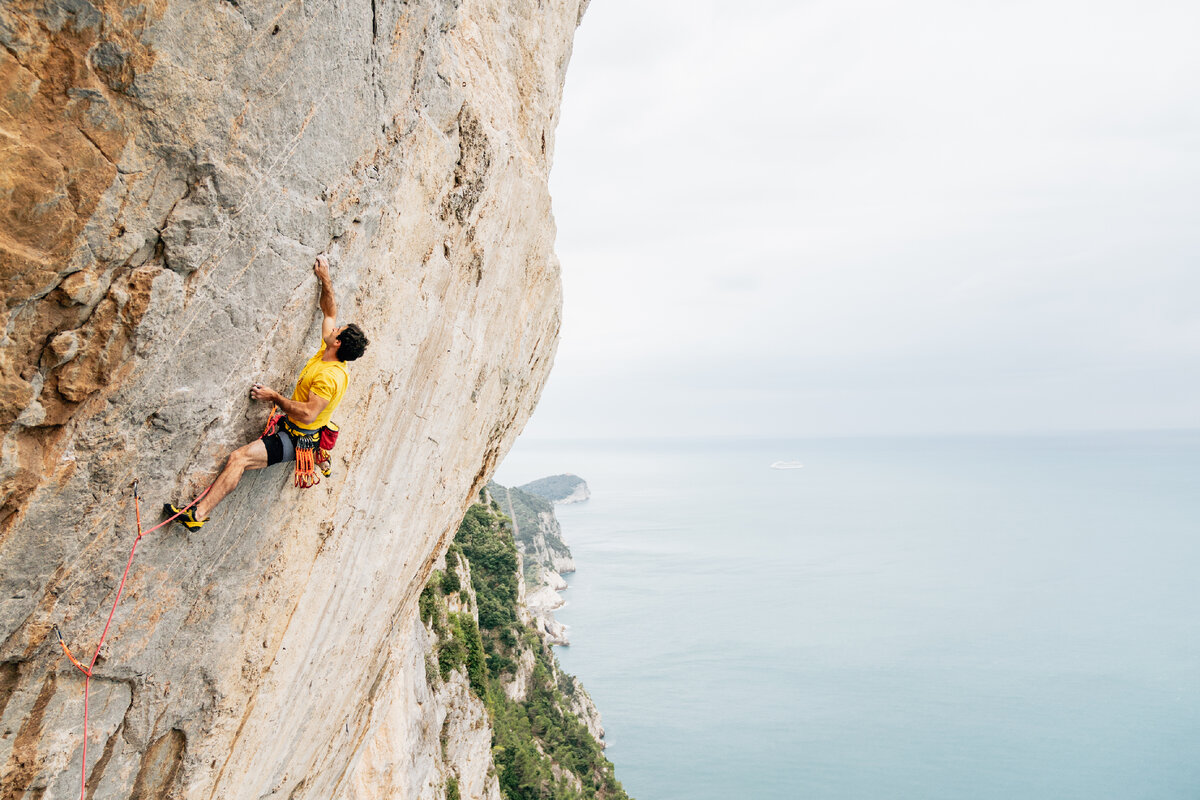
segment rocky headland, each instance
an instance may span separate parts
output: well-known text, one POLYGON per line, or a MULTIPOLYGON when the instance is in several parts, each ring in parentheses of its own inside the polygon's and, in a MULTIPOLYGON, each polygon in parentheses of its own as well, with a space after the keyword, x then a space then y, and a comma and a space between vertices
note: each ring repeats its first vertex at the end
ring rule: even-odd
POLYGON ((590 498, 590 490, 585 480, 573 474, 560 474, 539 479, 519 487, 525 492, 538 496, 555 504, 571 504, 585 501, 590 498))

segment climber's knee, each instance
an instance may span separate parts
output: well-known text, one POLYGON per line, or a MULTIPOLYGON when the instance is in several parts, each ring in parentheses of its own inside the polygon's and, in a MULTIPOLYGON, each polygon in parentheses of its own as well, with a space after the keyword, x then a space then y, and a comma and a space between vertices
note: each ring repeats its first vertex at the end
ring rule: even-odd
POLYGON ((243 469, 256 470, 268 466, 267 452, 262 440, 255 440, 234 451, 230 458, 231 465, 235 464, 243 469))

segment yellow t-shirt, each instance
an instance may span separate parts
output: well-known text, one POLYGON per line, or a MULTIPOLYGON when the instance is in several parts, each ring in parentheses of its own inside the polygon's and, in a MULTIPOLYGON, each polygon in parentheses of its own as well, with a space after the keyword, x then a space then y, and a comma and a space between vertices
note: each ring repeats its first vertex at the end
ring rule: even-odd
POLYGON ((292 399, 301 402, 306 402, 312 393, 328 400, 328 403, 311 426, 301 426, 289 417, 292 424, 307 430, 316 430, 327 425, 345 393, 348 383, 348 371, 344 361, 321 361, 322 357, 326 349, 326 345, 323 339, 316 354, 308 360, 298 377, 292 399))

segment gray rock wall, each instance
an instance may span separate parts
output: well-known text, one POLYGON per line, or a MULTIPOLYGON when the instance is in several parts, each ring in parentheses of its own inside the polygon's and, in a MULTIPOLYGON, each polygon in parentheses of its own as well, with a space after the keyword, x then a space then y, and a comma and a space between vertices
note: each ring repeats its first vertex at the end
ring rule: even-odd
MULTIPOLYGON (((415 800, 444 800, 451 778, 458 781, 460 797, 481 800, 499 800, 500 792, 491 753, 492 728, 484 703, 471 690, 465 669, 455 670, 445 681, 439 676, 436 658, 436 636, 416 619, 410 636, 405 641, 405 650, 394 655, 403 660, 386 698, 385 711, 354 765, 343 800, 372 800, 376 798, 411 798, 415 800)), ((473 598, 467 610, 477 613, 473 598)))
POLYGON ((467 507, 528 418, 553 360, 560 318, 560 289, 547 184, 562 87, 573 35, 587 0, 294 2, 15 0, 0 7, 0 322, 0 800, 78 796, 82 676, 64 659, 50 631, 56 623, 80 658, 91 658, 136 531, 128 484, 139 478, 148 526, 162 501, 192 497, 215 476, 229 451, 260 433, 267 410, 246 397, 254 380, 288 392, 295 373, 319 341, 313 256, 329 252, 342 321, 359 321, 373 341, 365 357, 352 365, 332 477, 308 492, 294 489, 285 466, 250 474, 200 533, 162 530, 143 540, 92 684, 88 749, 89 797, 294 798, 368 797, 372 788, 356 766, 368 748, 380 765, 381 725, 411 680, 417 595, 467 507))

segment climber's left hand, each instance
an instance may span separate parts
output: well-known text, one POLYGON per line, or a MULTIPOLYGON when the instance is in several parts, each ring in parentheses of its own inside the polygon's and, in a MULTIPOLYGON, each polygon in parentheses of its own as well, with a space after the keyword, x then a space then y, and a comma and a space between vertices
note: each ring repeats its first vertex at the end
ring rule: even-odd
POLYGON ((261 384, 254 384, 251 390, 250 395, 252 399, 268 402, 273 402, 278 398, 278 394, 273 390, 261 384))

